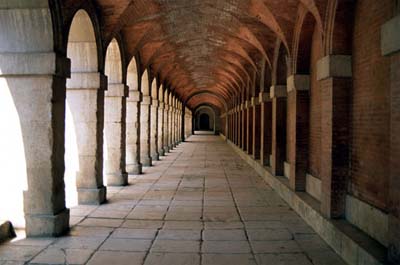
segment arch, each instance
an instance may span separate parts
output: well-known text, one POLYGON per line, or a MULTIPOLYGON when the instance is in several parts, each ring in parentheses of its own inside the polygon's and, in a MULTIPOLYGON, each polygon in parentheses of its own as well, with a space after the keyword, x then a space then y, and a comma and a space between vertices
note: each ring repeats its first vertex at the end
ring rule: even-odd
POLYGON ((286 50, 283 46, 279 40, 277 40, 276 43, 274 53, 274 59, 272 71, 271 82, 272 85, 286 85, 287 79, 289 72, 288 73, 289 67, 288 68, 289 63, 289 59, 290 60, 287 55, 286 50))
POLYGON ((116 39, 114 38, 109 44, 107 48, 105 60, 105 73, 108 78, 108 83, 111 84, 119 84, 123 83, 123 70, 122 55, 120 47, 116 39))
POLYGON ((207 94, 212 95, 214 97, 219 98, 223 105, 226 110, 228 108, 227 103, 226 101, 221 99, 221 96, 217 93, 213 91, 196 91, 188 96, 186 100, 184 100, 184 105, 187 105, 190 100, 194 97, 199 96, 197 95, 207 94))
POLYGON ((198 130, 202 130, 201 121, 202 123, 201 117, 205 115, 209 116, 208 117, 209 124, 208 126, 209 128, 205 130, 207 131, 211 131, 215 132, 216 122, 216 114, 214 110, 211 106, 207 105, 202 105, 197 108, 195 112, 195 130, 200 131, 198 130))
POLYGON ((151 95, 152 99, 158 99, 158 92, 157 79, 155 78, 153 78, 151 85, 151 95))
POLYGON ((322 32, 319 28, 314 16, 304 7, 300 5, 298 12, 297 20, 295 26, 292 57, 293 61, 293 67, 290 71, 294 74, 310 74, 311 54, 311 47, 317 43, 313 43, 313 36, 318 43, 317 44, 322 46, 322 32))
POLYGON ((356 1, 352 0, 329 0, 327 7, 326 23, 324 29, 325 34, 324 49, 324 55, 336 54, 343 55, 352 55, 352 34, 354 21, 353 20, 355 9, 355 5, 356 1))
POLYGON ((151 91, 150 90, 150 81, 149 76, 147 68, 142 75, 141 78, 141 91, 144 97, 145 96, 150 96, 151 91))
POLYGON ((88 13, 84 9, 78 10, 73 18, 69 31, 68 39, 67 52, 67 57, 71 59, 71 72, 97 72, 99 68, 99 61, 97 40, 94 28, 94 25, 88 13))
POLYGON ((202 104, 197 106, 193 112, 193 114, 194 120, 193 118, 194 126, 194 131, 198 131, 200 128, 200 118, 201 114, 206 114, 209 116, 210 126, 210 131, 211 131, 215 134, 219 134, 219 133, 221 129, 221 121, 219 108, 213 104, 208 103, 204 103, 202 104))
POLYGON ((201 130, 205 130, 207 131, 211 129, 210 122, 210 118, 208 114, 206 113, 202 113, 201 115, 200 113, 199 120, 199 129, 201 130))
POLYGON ((101 82, 102 77, 99 72, 102 54, 98 44, 99 34, 95 27, 94 16, 92 18, 87 11, 80 9, 75 14, 71 22, 69 29, 67 48, 67 56, 71 61, 71 78, 67 80, 66 114, 65 147, 65 160, 66 166, 65 177, 67 196, 67 206, 72 206, 77 204, 100 203, 105 200, 105 195, 102 176, 103 176, 103 134, 93 137, 92 131, 103 130, 104 123, 97 121, 104 118, 104 91, 103 82, 101 82), (96 76, 100 79, 99 87, 88 86, 87 80, 96 76), (88 188, 94 188, 89 192, 96 192, 103 194, 96 198, 88 194, 88 188), (96 162, 94 163, 87 158, 92 156, 96 162))
POLYGON ((127 85, 131 91, 138 91, 139 89, 139 82, 138 78, 139 74, 137 60, 133 57, 130 62, 127 68, 127 85))

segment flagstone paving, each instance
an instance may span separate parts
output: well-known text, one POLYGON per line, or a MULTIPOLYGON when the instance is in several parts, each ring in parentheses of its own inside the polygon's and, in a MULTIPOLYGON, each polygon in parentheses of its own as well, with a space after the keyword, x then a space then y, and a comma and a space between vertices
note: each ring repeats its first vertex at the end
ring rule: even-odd
POLYGON ((143 175, 129 176, 129 187, 108 187, 108 203, 100 206, 78 206, 71 209, 71 230, 68 236, 57 238, 19 239, 0 245, 0 265, 37 264, 142 265, 270 265, 340 265, 345 264, 324 242, 230 147, 217 136, 199 135, 193 136, 155 163, 153 167, 145 168, 143 175))

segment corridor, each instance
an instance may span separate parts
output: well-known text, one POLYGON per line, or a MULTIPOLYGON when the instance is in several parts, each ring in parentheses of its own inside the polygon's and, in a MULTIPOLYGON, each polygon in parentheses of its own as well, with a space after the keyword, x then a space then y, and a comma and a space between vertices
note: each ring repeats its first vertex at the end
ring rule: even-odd
POLYGON ((0 264, 80 264, 101 265, 137 264, 154 265, 224 265, 283 264, 310 265, 332 265, 345 264, 324 242, 256 173, 249 165, 239 157, 231 147, 218 136, 206 134, 197 134, 189 138, 151 167, 145 167, 143 175, 129 175, 129 186, 108 188, 108 203, 98 206, 77 206, 71 210, 71 230, 69 235, 58 238, 16 239, 9 243, 0 246, 0 264))

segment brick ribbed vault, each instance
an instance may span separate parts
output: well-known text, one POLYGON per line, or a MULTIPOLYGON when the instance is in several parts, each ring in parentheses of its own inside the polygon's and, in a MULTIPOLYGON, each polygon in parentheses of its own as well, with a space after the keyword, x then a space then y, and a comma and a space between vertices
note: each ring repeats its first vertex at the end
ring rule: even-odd
MULTIPOLYGON (((275 45, 277 39, 281 40, 290 58, 293 44, 295 27, 302 9, 313 15, 318 25, 322 28, 321 16, 324 12, 326 1, 318 0, 190 0, 96 0, 97 4, 101 13, 100 27, 106 44, 117 35, 122 36, 127 62, 133 57, 139 55, 142 68, 149 67, 162 83, 170 87, 183 102, 200 91, 211 91, 225 102, 229 102, 251 83, 255 71, 259 77, 262 62, 266 61, 267 67, 271 67, 272 63, 275 45)), ((82 1, 72 0, 67 0, 64 5, 78 7, 82 1)), ((202 93, 197 100, 193 99, 194 105, 199 104, 198 100, 209 100, 202 93)), ((210 100, 215 102, 215 98, 210 96, 210 100)))

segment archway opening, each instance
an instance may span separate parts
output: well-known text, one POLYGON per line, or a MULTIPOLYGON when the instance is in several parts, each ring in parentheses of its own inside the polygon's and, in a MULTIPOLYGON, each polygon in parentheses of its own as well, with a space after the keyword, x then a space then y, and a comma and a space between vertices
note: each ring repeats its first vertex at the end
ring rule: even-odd
POLYGON ((199 126, 200 128, 199 129, 203 131, 210 131, 211 129, 210 122, 210 118, 208 114, 204 113, 200 115, 200 122, 199 126))
POLYGON ((85 148, 85 140, 84 134, 93 133, 86 130, 85 123, 85 115, 82 115, 83 112, 92 112, 88 109, 95 106, 90 101, 90 94, 89 90, 84 90, 81 80, 85 79, 86 74, 98 72, 98 62, 96 38, 94 28, 90 18, 87 12, 83 10, 79 10, 75 15, 72 21, 68 37, 67 56, 71 61, 71 78, 67 80, 66 120, 65 129, 65 175, 64 175, 66 195, 66 203, 67 207, 77 206, 78 202, 78 194, 77 189, 78 175, 82 166, 80 156, 84 158, 85 148))
MULTIPOLYGON (((12 89, 5 78, 0 78, 0 129, 1 133, 0 142, 0 166, 1 170, 0 181, 0 221, 5 220, 11 221, 14 227, 21 228, 25 228, 25 222, 23 206, 23 191, 28 189, 27 178, 25 152, 20 120, 16 105, 14 101, 14 96, 22 96, 20 95, 13 95, 12 89)), ((1 73, 1 64, 0 71, 1 73)))

